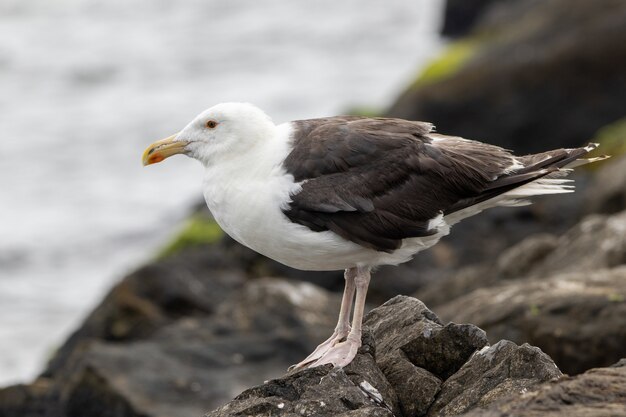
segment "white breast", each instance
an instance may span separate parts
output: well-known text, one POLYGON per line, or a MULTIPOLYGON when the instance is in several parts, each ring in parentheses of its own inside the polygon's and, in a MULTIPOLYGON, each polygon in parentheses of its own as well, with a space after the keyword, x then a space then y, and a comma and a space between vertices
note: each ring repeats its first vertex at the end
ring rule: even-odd
POLYGON ((329 231, 315 232, 304 226, 293 223, 283 214, 282 209, 288 206, 291 194, 300 190, 300 185, 294 182, 293 176, 286 173, 281 165, 289 151, 289 136, 292 132, 290 124, 284 124, 277 127, 276 138, 268 140, 246 153, 206 167, 204 186, 204 197, 215 219, 223 230, 240 243, 264 255, 289 266, 305 270, 336 270, 365 265, 397 264, 409 260, 415 253, 434 245, 441 236, 432 236, 425 239, 407 239, 400 249, 391 254, 375 251, 346 240, 329 231))

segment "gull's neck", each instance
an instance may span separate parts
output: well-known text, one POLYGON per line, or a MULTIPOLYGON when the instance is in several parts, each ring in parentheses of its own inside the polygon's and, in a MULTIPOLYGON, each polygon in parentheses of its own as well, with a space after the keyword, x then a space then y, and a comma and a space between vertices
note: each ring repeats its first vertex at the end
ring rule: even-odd
POLYGON ((282 163, 291 150, 291 138, 292 130, 291 123, 284 123, 267 130, 264 136, 255 141, 246 148, 238 152, 233 151, 224 156, 213 158, 205 164, 205 182, 221 181, 229 183, 241 180, 248 181, 255 181, 270 177, 285 175, 282 163))

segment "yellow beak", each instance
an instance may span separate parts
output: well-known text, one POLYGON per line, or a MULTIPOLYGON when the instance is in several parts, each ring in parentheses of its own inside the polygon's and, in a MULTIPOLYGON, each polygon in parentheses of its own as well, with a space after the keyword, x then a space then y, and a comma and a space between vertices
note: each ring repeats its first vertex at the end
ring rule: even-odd
POLYGON ((176 154, 180 154, 185 152, 185 147, 190 143, 187 141, 176 140, 177 133, 171 136, 153 143, 146 148, 142 156, 142 161, 144 166, 160 162, 169 157, 176 154))

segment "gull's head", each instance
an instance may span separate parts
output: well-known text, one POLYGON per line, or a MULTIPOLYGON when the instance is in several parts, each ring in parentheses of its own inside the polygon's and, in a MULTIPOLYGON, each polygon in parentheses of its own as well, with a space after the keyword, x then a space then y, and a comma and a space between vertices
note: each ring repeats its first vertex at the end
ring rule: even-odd
POLYGON ((260 109, 249 103, 222 103, 208 109, 200 114, 178 133, 152 144, 144 151, 142 159, 144 166, 160 162, 169 157, 176 154, 184 154, 199 160, 206 165, 210 164, 220 158, 226 158, 242 153, 274 134, 275 127, 270 118, 260 109))

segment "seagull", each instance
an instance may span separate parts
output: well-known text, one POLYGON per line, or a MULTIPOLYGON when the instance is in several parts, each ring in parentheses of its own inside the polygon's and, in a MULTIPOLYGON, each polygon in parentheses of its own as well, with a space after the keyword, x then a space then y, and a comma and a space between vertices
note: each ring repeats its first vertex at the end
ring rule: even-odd
POLYGON ((341 116, 292 121, 276 125, 262 110, 249 103, 221 103, 204 111, 178 133, 149 145, 143 154, 143 165, 158 163, 173 155, 183 154, 196 159, 204 165, 203 194, 209 209, 220 227, 235 240, 259 253, 293 268, 319 271, 344 270, 345 286, 337 325, 332 335, 302 361, 292 367, 297 369, 330 364, 342 368, 352 361, 361 345, 362 321, 371 271, 381 265, 396 265, 408 261, 417 253, 431 247, 450 232, 451 226, 490 207, 526 205, 531 196, 573 192, 572 181, 564 178, 573 167, 606 158, 579 158, 599 146, 594 144, 572 149, 560 149, 524 156, 516 156, 503 148, 459 137, 437 134, 430 123, 393 118, 341 116))

